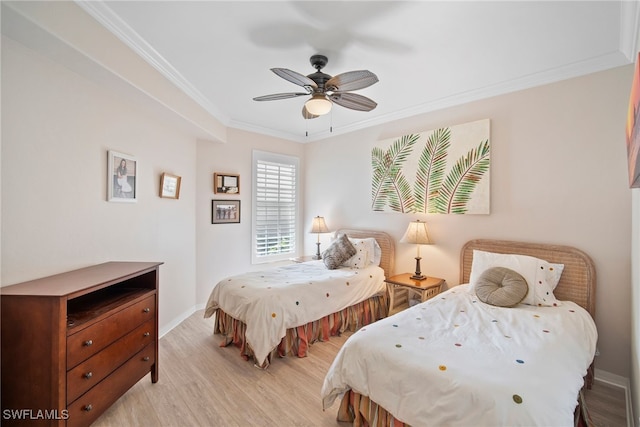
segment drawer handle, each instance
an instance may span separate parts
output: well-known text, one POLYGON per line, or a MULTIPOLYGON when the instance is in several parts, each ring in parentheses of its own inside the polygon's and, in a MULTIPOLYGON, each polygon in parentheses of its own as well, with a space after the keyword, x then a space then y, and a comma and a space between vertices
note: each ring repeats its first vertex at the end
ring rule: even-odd
POLYGON ((91 371, 86 373, 82 376, 86 379, 88 379, 92 378, 93 375, 91 371))
POLYGON ((142 335, 145 337, 151 336, 150 335, 150 333, 148 332, 146 332, 142 335))
POLYGON ((148 313, 150 312, 150 308, 146 307, 148 308, 144 308, 143 311, 144 313, 148 313))
POLYGON ((146 362, 150 360, 150 357, 146 356, 141 359, 146 362))
POLYGON ((89 404, 83 407, 83 409, 84 411, 88 412, 92 410, 92 406, 93 405, 89 404))
POLYGON ((92 340, 88 340, 84 342, 83 345, 89 347, 87 346, 91 346, 93 343, 93 341, 92 340))

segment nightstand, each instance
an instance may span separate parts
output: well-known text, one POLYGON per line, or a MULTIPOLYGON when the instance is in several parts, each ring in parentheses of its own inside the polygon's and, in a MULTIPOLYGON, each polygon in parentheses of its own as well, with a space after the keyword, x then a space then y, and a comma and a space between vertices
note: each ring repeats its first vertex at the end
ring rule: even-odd
POLYGON ((409 307, 409 300, 418 298, 421 303, 440 293, 445 280, 440 278, 428 277, 421 281, 411 279, 412 273, 403 273, 405 274, 396 275, 386 279, 388 294, 389 292, 389 316, 409 307))
POLYGON ((301 263, 316 260, 315 255, 305 255, 307 256, 302 256, 289 258, 289 260, 296 263, 301 263))

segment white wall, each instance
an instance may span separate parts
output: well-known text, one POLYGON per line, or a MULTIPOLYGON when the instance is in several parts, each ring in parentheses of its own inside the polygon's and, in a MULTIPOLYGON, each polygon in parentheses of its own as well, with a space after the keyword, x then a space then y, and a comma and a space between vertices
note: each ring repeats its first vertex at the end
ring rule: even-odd
MULTIPOLYGON (((332 229, 344 226, 377 229, 389 232, 398 242, 410 221, 420 217, 428 222, 435 245, 423 248, 422 273, 445 278, 449 286, 459 284, 459 252, 465 241, 475 238, 494 238, 570 245, 586 251, 595 261, 598 279, 596 320, 600 333, 598 346, 601 353, 595 367, 628 378, 630 357, 630 258, 631 206, 627 181, 625 134, 626 111, 633 68, 628 66, 559 83, 501 96, 415 117, 311 144, 307 147, 306 218, 309 223, 313 215, 323 215, 332 229), (486 118, 491 119, 491 215, 454 215, 378 213, 371 211, 371 169, 370 150, 376 141, 445 126, 464 123, 486 118)), ((411 272, 415 266, 415 247, 397 243, 396 272, 411 272)), ((304 245, 309 253, 313 253, 314 237, 308 236, 304 245)))
POLYGON ((195 305, 195 249, 196 143, 195 139, 136 108, 107 90, 3 36, 2 41, 2 271, 1 282, 3 286, 110 260, 161 261, 166 262, 160 269, 160 331, 195 305), (106 202, 108 149, 135 155, 138 162, 138 201, 134 204, 106 202), (158 198, 160 175, 163 171, 183 176, 180 200, 158 198))

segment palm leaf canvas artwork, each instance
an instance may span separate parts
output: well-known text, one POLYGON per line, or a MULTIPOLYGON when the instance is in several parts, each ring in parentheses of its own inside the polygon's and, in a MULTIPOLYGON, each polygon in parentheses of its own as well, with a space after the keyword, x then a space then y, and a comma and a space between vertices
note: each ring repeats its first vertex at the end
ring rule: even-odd
POLYGON ((632 82, 631 92, 629 102, 626 131, 626 140, 628 160, 629 184, 629 188, 640 188, 640 54, 638 54, 638 58, 635 65, 634 76, 632 82))
POLYGON ((371 150, 372 172, 372 210, 379 211, 409 213, 478 214, 489 214, 490 206, 490 119, 479 120, 479 121, 411 134, 378 142, 371 150))

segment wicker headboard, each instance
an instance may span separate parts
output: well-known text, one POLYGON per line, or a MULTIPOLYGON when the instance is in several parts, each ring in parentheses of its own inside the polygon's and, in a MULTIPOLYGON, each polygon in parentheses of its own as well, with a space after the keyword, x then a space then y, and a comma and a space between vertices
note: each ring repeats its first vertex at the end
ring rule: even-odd
POLYGON ((558 300, 570 300, 583 307, 595 318, 595 302, 596 274, 593 262, 587 254, 573 247, 557 245, 526 243, 498 240, 478 239, 467 242, 462 248, 460 260, 460 277, 461 283, 468 283, 470 275, 474 249, 490 252, 528 255, 543 259, 549 262, 564 264, 564 269, 554 294, 558 300))
POLYGON ((382 251, 380 266, 384 271, 387 278, 393 276, 395 265, 395 247, 394 242, 390 235, 384 232, 368 230, 346 229, 340 229, 336 231, 336 235, 345 234, 349 237, 356 238, 368 238, 372 237, 376 239, 382 251))

